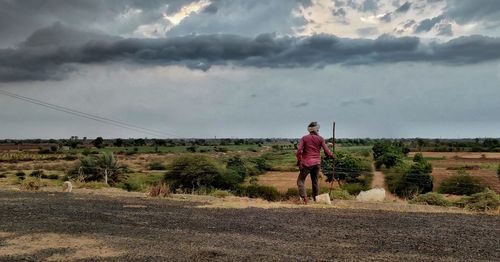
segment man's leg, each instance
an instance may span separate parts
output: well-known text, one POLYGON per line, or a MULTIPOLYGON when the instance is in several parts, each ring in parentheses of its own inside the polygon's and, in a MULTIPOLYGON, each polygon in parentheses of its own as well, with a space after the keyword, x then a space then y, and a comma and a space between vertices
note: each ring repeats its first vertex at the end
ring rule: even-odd
POLYGON ((319 195, 319 183, 318 179, 319 171, 319 165, 316 165, 312 167, 310 173, 311 173, 312 191, 314 201, 316 201, 316 196, 319 195))
POLYGON ((300 170, 300 171, 299 175, 297 179, 297 184, 299 192, 300 197, 301 197, 304 199, 308 198, 307 197, 307 195, 305 187, 305 180, 309 172, 308 168, 304 167, 300 170))

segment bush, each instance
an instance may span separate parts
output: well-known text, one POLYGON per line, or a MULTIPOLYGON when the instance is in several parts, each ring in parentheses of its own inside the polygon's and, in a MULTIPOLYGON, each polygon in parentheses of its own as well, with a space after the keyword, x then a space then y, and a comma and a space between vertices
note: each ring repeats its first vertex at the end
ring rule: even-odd
POLYGON ((14 174, 19 178, 19 179, 24 180, 26 176, 26 175, 23 171, 19 171, 14 174))
POLYGON ((171 193, 169 184, 162 183, 160 184, 158 184, 151 187, 150 191, 149 196, 154 197, 159 197, 157 196, 165 197, 170 196, 171 193))
POLYGON ((43 185, 40 180, 41 179, 29 179, 25 180, 21 183, 20 188, 21 190, 32 191, 38 191, 43 185))
POLYGON ((297 200, 299 196, 299 192, 298 188, 289 188, 285 194, 284 193, 283 197, 285 200, 296 198, 297 200))
POLYGON ((392 144, 391 142, 387 142, 383 141, 384 142, 376 142, 372 148, 376 168, 378 169, 384 166, 387 168, 391 168, 395 166, 401 162, 405 152, 404 148, 402 148, 392 144))
POLYGON ((55 180, 59 179, 59 176, 56 174, 49 174, 47 177, 47 179, 55 180))
POLYGON ((148 169, 151 170, 166 170, 166 166, 163 164, 159 162, 153 162, 148 165, 148 169))
POLYGON ((360 193, 362 191, 368 190, 368 187, 365 185, 358 183, 348 183, 341 186, 342 190, 344 190, 348 192, 348 193, 352 195, 356 195, 360 193))
POLYGON ((243 161, 240 156, 236 156, 229 158, 226 165, 226 169, 231 170, 241 177, 241 181, 240 182, 244 181, 244 180, 247 175, 247 170, 243 161))
POLYGON ((180 188, 184 190, 193 191, 202 187, 209 188, 229 189, 236 185, 241 178, 233 172, 227 172, 211 159, 202 155, 186 155, 176 158, 167 168, 168 170, 164 178, 165 182, 171 185, 173 189, 180 188))
POLYGON ((497 174, 499 181, 500 179, 500 165, 499 163, 497 170, 497 174))
POLYGON ((336 166, 335 167, 335 175, 336 179, 344 180, 348 183, 358 183, 367 186, 371 184, 372 172, 371 164, 367 161, 360 158, 356 157, 351 154, 347 152, 336 152, 336 158, 333 160, 325 156, 323 156, 321 164, 322 173, 327 177, 327 182, 330 182, 333 178, 332 165, 336 166))
POLYGON ((44 175, 44 171, 42 170, 35 170, 31 172, 29 176, 32 177, 40 178, 44 175))
POLYGON ((459 195, 470 195, 481 192, 486 188, 481 179, 468 175, 470 174, 464 173, 466 174, 459 174, 445 179, 441 182, 439 190, 440 193, 459 195))
POLYGON ((230 192, 226 190, 216 190, 209 194, 212 196, 219 198, 224 198, 230 196, 232 196, 231 192, 230 192))
POLYGON ((497 209, 500 205, 500 196, 494 192, 488 189, 485 190, 485 191, 471 195, 472 196, 466 196, 454 203, 459 207, 463 207, 468 210, 473 211, 486 211, 493 210, 497 209))
POLYGON ((440 206, 451 206, 452 202, 448 200, 442 195, 437 193, 431 192, 428 193, 419 195, 409 201, 409 203, 414 204, 424 204, 440 206))
POLYGON ((115 183, 115 187, 120 188, 127 191, 139 191, 141 190, 141 186, 139 184, 129 181, 125 182, 120 182, 116 184, 115 183))
POLYGON ((103 153, 100 157, 92 156, 87 156, 81 159, 79 163, 72 168, 68 173, 68 178, 77 178, 83 182, 102 181, 106 181, 106 179, 109 184, 113 185, 120 182, 124 182, 126 179, 126 175, 124 175, 128 170, 126 166, 118 164, 112 153, 103 153))
POLYGON ((336 188, 331 191, 330 196, 332 199, 347 200, 351 200, 356 198, 353 195, 349 194, 349 192, 343 189, 340 189, 336 188))
POLYGON ((251 198, 262 198, 269 201, 276 201, 280 200, 281 196, 281 195, 277 190, 277 189, 271 186, 254 185, 250 185, 246 187, 246 196, 250 197, 251 198))
POLYGON ((421 155, 417 154, 414 158, 414 163, 410 166, 403 163, 399 163, 395 166, 387 171, 385 176, 389 191, 403 198, 412 198, 419 194, 424 194, 432 191, 433 185, 433 179, 431 175, 432 171, 432 165, 424 159, 421 155))
POLYGON ((255 166, 257 170, 258 174, 262 174, 270 170, 271 168, 271 167, 267 162, 266 158, 262 156, 256 159, 255 160, 255 166))
POLYGON ((67 161, 71 161, 79 159, 78 158, 78 157, 74 155, 65 155, 63 159, 67 161))

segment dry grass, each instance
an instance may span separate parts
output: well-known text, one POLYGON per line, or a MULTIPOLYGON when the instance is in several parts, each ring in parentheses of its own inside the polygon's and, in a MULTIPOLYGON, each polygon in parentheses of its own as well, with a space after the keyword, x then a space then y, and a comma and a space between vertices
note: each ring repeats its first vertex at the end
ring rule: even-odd
POLYGON ((64 234, 47 233, 39 234, 16 235, 6 232, 0 232, 0 238, 7 238, 0 247, 0 257, 17 256, 29 257, 30 255, 47 250, 51 250, 52 255, 45 259, 48 261, 68 261, 90 259, 108 259, 122 255, 122 251, 115 250, 102 241, 90 236, 75 236, 64 234))

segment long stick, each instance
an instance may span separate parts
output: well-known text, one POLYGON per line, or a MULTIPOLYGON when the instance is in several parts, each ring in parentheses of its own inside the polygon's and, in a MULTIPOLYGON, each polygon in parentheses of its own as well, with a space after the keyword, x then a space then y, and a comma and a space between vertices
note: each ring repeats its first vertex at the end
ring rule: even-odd
MULTIPOLYGON (((330 184, 330 188, 329 192, 330 194, 333 188, 333 184, 334 180, 337 180, 337 181, 340 187, 340 181, 335 178, 335 164, 333 159, 332 161, 332 178, 330 184)), ((337 123, 333 122, 333 128, 332 145, 332 154, 335 154, 335 145, 336 141, 335 136, 335 128, 336 124, 337 123)))

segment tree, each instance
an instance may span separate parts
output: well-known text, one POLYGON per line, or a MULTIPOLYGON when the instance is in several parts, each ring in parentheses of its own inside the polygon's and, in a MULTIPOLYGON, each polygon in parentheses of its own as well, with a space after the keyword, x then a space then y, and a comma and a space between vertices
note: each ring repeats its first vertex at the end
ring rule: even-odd
POLYGON ((414 158, 414 162, 410 167, 404 174, 396 187, 395 192, 398 196, 407 198, 411 198, 419 194, 423 194, 432 191, 433 187, 432 166, 429 162, 425 160, 421 154, 416 154, 414 158))
POLYGON ((101 148, 103 144, 104 140, 102 137, 98 137, 94 140, 93 140, 92 144, 97 148, 101 148))
POLYGON ((115 140, 113 144, 115 147, 122 147, 124 143, 123 140, 124 139, 119 138, 115 140))
POLYGON ((102 171, 101 172, 103 173, 104 177, 104 183, 109 184, 107 179, 111 179, 114 183, 121 172, 120 168, 118 165, 113 155, 113 153, 104 152, 98 160, 98 165, 102 171))
POLYGON ((93 156, 87 156, 81 159, 79 164, 69 171, 68 177, 72 178, 76 178, 84 182, 97 181, 103 181, 107 184, 113 185, 126 179, 126 177, 124 174, 126 170, 126 166, 119 165, 112 153, 108 153, 104 152, 101 156, 97 157, 93 156))
POLYGON ((167 184, 171 185, 172 189, 182 188, 184 190, 192 191, 203 187, 208 188, 214 188, 229 189, 239 183, 240 177, 232 172, 228 172, 211 159, 202 155, 184 155, 173 160, 173 162, 167 167, 168 171, 165 175, 164 179, 167 184))
POLYGON ((233 171, 241 177, 241 182, 244 180, 247 174, 247 169, 245 166, 243 161, 240 156, 235 156, 227 160, 226 168, 233 171))

